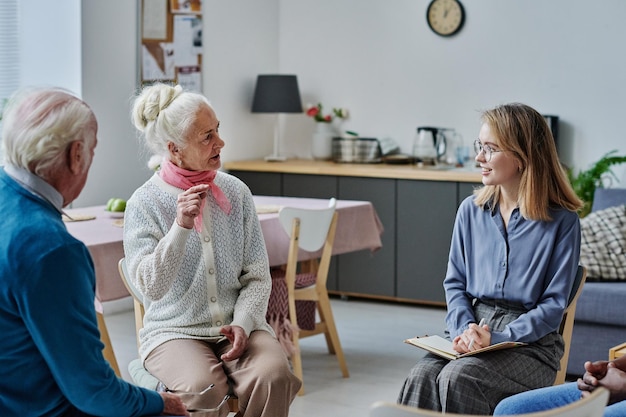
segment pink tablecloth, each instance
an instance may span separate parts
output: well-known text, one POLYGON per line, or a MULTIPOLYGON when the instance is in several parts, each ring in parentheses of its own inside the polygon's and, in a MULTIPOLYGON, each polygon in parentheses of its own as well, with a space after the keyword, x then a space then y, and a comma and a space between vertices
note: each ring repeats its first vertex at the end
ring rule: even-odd
MULTIPOLYGON (((119 276, 117 266, 118 262, 123 256, 123 228, 116 225, 120 221, 104 210, 104 205, 66 210, 68 214, 95 215, 96 219, 66 223, 69 232, 86 244, 93 258, 96 272, 96 306, 100 302, 119 299, 129 295, 119 276)), ((378 250, 382 245, 380 238, 383 227, 371 203, 363 201, 337 200, 338 220, 333 255, 362 250, 378 250)), ((319 208, 328 206, 328 200, 301 198, 254 196, 255 203, 260 210, 273 208, 275 212, 258 215, 264 236, 271 266, 284 265, 287 260, 288 244, 289 240, 279 223, 277 209, 283 206, 319 208)), ((307 259, 314 256, 303 252, 302 259, 307 259)))
POLYGON ((94 262, 96 274, 96 306, 99 311, 99 302, 114 300, 130 296, 119 275, 117 266, 120 259, 124 256, 122 238, 123 240, 123 229, 120 224, 121 219, 112 217, 111 213, 105 211, 105 206, 93 206, 66 210, 69 215, 92 215, 97 217, 92 220, 78 221, 65 223, 69 232, 84 243, 88 247, 94 262))

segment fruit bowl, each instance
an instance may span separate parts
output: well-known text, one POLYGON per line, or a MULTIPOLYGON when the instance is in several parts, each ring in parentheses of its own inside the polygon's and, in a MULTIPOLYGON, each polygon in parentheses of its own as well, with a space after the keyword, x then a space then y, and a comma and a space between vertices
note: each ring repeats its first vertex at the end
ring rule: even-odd
POLYGON ((124 216, 124 212, 122 211, 113 211, 105 210, 105 214, 106 212, 108 216, 112 218, 123 218, 124 216))

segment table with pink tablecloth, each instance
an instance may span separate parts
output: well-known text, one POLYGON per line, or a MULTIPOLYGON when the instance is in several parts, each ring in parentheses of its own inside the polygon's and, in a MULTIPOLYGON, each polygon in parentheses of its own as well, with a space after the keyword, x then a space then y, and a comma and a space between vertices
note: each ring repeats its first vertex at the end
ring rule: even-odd
MULTIPOLYGON (((124 256, 122 240, 123 232, 120 219, 116 218, 102 206, 94 206, 65 210, 71 215, 90 215, 96 218, 92 220, 70 222, 66 223, 69 232, 86 244, 94 261, 96 273, 96 299, 101 302, 120 299, 129 295, 119 275, 117 267, 118 261, 124 256)), ((366 201, 337 200, 338 223, 333 250, 334 255, 363 250, 378 250, 382 245, 380 237, 383 227, 372 204, 366 201)), ((254 201, 259 210, 259 218, 267 248, 270 266, 284 265, 287 260, 289 238, 280 225, 277 211, 282 206, 317 208, 327 207, 329 200, 304 198, 255 196, 254 201)), ((301 252, 302 259, 307 259, 314 255, 301 252)))

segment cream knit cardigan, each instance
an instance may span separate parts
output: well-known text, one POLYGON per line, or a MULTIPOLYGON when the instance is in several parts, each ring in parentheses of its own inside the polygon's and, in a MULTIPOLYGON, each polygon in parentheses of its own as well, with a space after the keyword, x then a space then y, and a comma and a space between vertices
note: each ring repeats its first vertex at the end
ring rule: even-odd
POLYGON ((209 192, 203 212, 203 227, 201 232, 180 227, 175 221, 177 195, 183 191, 166 183, 156 174, 133 193, 127 204, 124 225, 124 249, 130 279, 143 295, 146 307, 144 326, 140 333, 140 355, 143 361, 155 347, 169 340, 185 338, 211 340, 220 340, 219 328, 228 324, 241 326, 248 336, 254 330, 263 330, 275 334, 265 320, 271 285, 267 252, 251 193, 246 185, 235 177, 219 171, 214 181, 224 192, 232 207, 228 215, 221 210, 209 192))

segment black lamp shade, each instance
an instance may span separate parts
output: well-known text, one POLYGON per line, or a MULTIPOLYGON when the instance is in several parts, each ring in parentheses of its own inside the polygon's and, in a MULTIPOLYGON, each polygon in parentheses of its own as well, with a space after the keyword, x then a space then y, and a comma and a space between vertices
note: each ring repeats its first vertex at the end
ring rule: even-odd
POLYGON ((256 113, 299 113, 303 112, 296 75, 258 75, 253 100, 251 112, 256 113))

